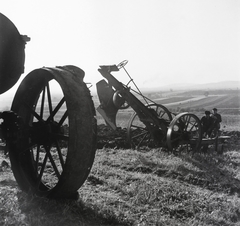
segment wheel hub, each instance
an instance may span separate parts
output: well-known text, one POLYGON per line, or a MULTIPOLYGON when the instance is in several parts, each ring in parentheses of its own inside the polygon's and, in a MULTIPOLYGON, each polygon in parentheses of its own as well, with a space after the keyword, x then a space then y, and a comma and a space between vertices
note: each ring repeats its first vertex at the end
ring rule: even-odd
POLYGON ((48 145, 52 143, 55 139, 55 134, 59 134, 61 132, 57 122, 53 121, 49 122, 45 121, 40 121, 38 122, 33 122, 31 131, 31 135, 32 143, 34 143, 42 145, 48 145))

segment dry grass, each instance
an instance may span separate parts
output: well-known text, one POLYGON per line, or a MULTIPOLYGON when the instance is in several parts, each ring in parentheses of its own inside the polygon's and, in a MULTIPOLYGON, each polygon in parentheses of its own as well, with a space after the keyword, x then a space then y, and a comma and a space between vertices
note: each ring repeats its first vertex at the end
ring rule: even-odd
MULTIPOLYGON (((0 225, 65 225, 69 226, 82 225, 98 226, 105 225, 134 225, 138 226, 161 225, 240 225, 240 213, 239 209, 240 201, 240 157, 239 144, 236 140, 236 143, 226 146, 222 156, 211 150, 206 154, 182 155, 176 156, 158 149, 151 149, 140 152, 132 150, 106 149, 98 150, 92 171, 84 185, 79 190, 79 200, 49 200, 28 195, 19 190, 11 172, 9 165, 3 164, 0 168, 0 201, 0 225)), ((10 163, 9 159, 1 155, 0 163, 10 163)))
POLYGON ((50 200, 43 198, 36 197, 25 193, 20 190, 19 189, 11 171, 10 166, 9 159, 5 157, 1 152, 0 155, 0 207, 0 225, 5 226, 21 226, 76 226, 83 225, 81 226, 113 225, 108 223, 108 219, 105 219, 101 216, 94 212, 83 204, 80 200, 50 200))
POLYGON ((240 213, 238 209, 240 202, 239 196, 240 182, 237 178, 238 174, 235 168, 240 155, 237 151, 226 153, 221 157, 213 153, 208 155, 196 154, 193 156, 174 156, 156 149, 145 153, 141 153, 130 150, 103 150, 98 152, 97 158, 91 174, 87 182, 82 188, 80 193, 82 201, 99 213, 107 217, 113 217, 120 222, 124 222, 130 225, 238 225, 240 222, 240 213), (235 161, 231 156, 234 152, 235 161))
POLYGON ((240 127, 240 117, 239 113, 238 115, 227 114, 223 114, 222 117, 222 128, 227 131, 238 131, 240 127))

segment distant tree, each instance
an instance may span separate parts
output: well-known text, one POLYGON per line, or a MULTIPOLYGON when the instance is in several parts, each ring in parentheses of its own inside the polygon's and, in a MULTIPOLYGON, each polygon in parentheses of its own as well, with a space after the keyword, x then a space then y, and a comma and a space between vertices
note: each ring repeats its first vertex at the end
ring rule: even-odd
POLYGON ((209 94, 209 92, 207 91, 203 93, 205 94, 204 95, 207 97, 209 94))

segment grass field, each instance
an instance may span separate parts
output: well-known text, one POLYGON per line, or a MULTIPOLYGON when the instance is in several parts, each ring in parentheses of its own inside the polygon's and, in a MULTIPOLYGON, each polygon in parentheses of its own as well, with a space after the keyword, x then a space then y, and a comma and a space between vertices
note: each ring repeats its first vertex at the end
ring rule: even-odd
MULTIPOLYGON (((240 213, 239 209, 240 201, 240 162, 239 141, 228 145, 222 156, 212 151, 207 154, 200 154, 175 156, 169 153, 163 152, 159 149, 146 150, 145 152, 139 152, 132 150, 103 149, 97 151, 93 168, 86 182, 79 190, 79 200, 49 200, 28 195, 19 190, 11 172, 10 167, 5 164, 1 166, 0 190, 1 194, 0 212, 1 214, 0 225, 65 225, 69 226, 82 225, 134 225, 138 226, 155 225, 240 225, 240 213)), ((1 161, 10 161, 1 154, 1 161)))
MULTIPOLYGON (((154 226, 177 225, 182 226, 215 225, 236 226, 240 225, 240 132, 239 91, 210 92, 208 96, 204 96, 203 91, 179 93, 175 96, 171 91, 167 94, 157 93, 150 95, 161 104, 166 103, 167 107, 175 112, 190 111, 201 117, 205 110, 217 107, 223 118, 222 131, 233 131, 231 139, 224 146, 224 151, 221 155, 210 148, 207 153, 197 153, 174 155, 159 148, 153 149, 146 149, 140 152, 132 149, 111 149, 107 148, 97 150, 93 167, 87 180, 79 190, 79 200, 50 200, 33 196, 22 192, 18 187, 12 173, 9 158, 0 151, 0 225, 6 226, 10 225, 41 226, 81 226, 154 226)), ((117 119, 117 125, 125 128, 132 112, 130 108, 119 112, 117 119)), ((97 114, 98 124, 105 123, 101 116, 97 114)), ((94 99, 96 108, 99 103, 94 99)))

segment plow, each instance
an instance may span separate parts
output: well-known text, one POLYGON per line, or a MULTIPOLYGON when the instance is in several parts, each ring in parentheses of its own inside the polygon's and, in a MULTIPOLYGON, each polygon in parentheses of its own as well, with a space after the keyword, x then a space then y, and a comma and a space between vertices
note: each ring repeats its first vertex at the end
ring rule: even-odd
POLYGON ((194 151, 199 149, 202 137, 201 127, 201 123, 199 119, 196 115, 187 112, 178 114, 175 114, 169 111, 166 107, 151 100, 142 94, 127 71, 125 66, 128 62, 126 60, 117 65, 100 66, 99 71, 105 79, 100 81, 96 85, 100 102, 100 106, 97 108, 98 112, 102 115, 106 122, 112 129, 116 129, 116 116, 119 109, 124 109, 131 107, 134 111, 134 112, 129 121, 127 128, 127 141, 132 148, 138 149, 142 146, 157 147, 164 147, 173 152, 183 149, 187 149, 189 151, 194 151), (130 78, 129 84, 125 85, 118 81, 111 73, 122 69, 124 69, 130 78), (132 89, 129 85, 132 81, 137 90, 132 89), (133 93, 136 93, 141 96, 142 101, 137 98, 133 93))
MULTIPOLYGON (((84 81, 85 73, 80 67, 69 65, 55 67, 45 67, 33 70, 23 79, 18 88, 13 99, 11 109, 0 113, 1 122, 0 127, 1 140, 6 144, 5 148, 9 154, 13 174, 19 186, 23 191, 49 198, 68 198, 75 197, 78 189, 82 186, 89 174, 94 161, 95 154, 97 147, 97 127, 96 112, 89 89, 84 81)), ((126 66, 126 60, 117 65, 104 65, 99 67, 98 71, 104 77, 96 85, 100 103, 96 110, 102 115, 107 125, 116 130, 116 115, 120 109, 132 108, 134 112, 129 121, 127 128, 127 141, 131 148, 139 149, 146 146, 151 147, 163 147, 172 152, 178 152, 185 150, 195 152, 199 150, 202 144, 202 133, 201 122, 197 116, 187 112, 178 114, 170 112, 166 107, 151 100, 143 95, 127 71, 126 66), (113 74, 120 70, 125 70, 130 80, 126 85, 117 80, 113 74), (131 88, 130 83, 135 86, 136 90, 131 88), (135 94, 141 95, 138 99, 135 94)), ((13 87, 24 72, 25 54, 25 45, 31 39, 24 35, 20 35, 16 27, 7 17, 0 13, 0 94, 4 93, 13 87)))

